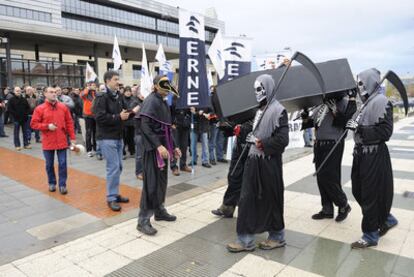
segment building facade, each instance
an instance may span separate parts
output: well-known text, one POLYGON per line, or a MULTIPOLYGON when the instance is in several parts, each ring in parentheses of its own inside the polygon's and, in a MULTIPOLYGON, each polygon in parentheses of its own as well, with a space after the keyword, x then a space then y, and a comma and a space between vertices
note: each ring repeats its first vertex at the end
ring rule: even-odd
MULTIPOLYGON (((92 65, 99 77, 100 82, 105 71, 113 67, 111 56, 114 35, 118 36, 123 64, 120 71, 122 83, 129 85, 139 82, 141 69, 142 43, 144 43, 148 60, 150 64, 150 71, 157 72, 158 66, 154 59, 158 44, 162 43, 168 59, 173 61, 173 66, 178 74, 179 66, 178 61, 179 43, 178 8, 149 0, 0 0, 0 87, 28 84, 34 86, 40 86, 57 84, 61 86, 84 86, 84 70, 86 62, 92 65)), ((210 17, 205 17, 206 41, 206 47, 210 45, 218 29, 224 30, 224 22, 210 17)))

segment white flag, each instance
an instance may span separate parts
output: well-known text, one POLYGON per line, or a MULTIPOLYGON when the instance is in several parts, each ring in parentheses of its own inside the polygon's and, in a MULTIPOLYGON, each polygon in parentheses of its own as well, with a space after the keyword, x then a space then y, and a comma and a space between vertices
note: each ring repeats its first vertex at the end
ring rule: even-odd
MULTIPOLYGON (((212 72, 210 68, 209 68, 207 73, 207 77, 208 83, 209 88, 214 85, 213 80, 212 72)), ((210 90, 209 91, 210 93, 210 90)))
POLYGON ((148 67, 147 59, 144 44, 142 44, 142 57, 141 76, 141 94, 145 97, 149 95, 151 93, 152 89, 152 82, 150 73, 148 67))
POLYGON ((222 35, 220 30, 219 29, 208 51, 208 54, 216 70, 220 80, 223 78, 225 74, 225 65, 224 52, 222 35))
POLYGON ((121 54, 117 38, 118 37, 114 36, 114 40, 113 49, 112 57, 114 65, 114 70, 119 70, 122 64, 122 61, 121 54))
POLYGON ((166 73, 174 71, 172 69, 171 63, 166 59, 165 52, 164 52, 162 44, 159 44, 159 47, 156 54, 155 58, 159 63, 159 65, 160 73, 168 74, 166 73))
POLYGON ((92 82, 94 82, 95 81, 97 77, 96 73, 95 73, 93 68, 89 65, 88 61, 86 64, 85 77, 85 83, 92 82))

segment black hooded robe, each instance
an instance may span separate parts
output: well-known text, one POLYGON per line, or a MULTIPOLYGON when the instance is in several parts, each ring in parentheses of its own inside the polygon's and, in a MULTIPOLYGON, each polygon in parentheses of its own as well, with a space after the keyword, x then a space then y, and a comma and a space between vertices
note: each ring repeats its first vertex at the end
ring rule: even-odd
MULTIPOLYGON (((270 137, 261 138, 263 147, 262 155, 256 155, 258 150, 255 145, 251 145, 249 153, 244 169, 243 180, 240 197, 237 224, 237 234, 252 234, 261 233, 267 231, 279 231, 284 229, 284 220, 283 216, 284 208, 284 188, 282 168, 282 154, 289 141, 289 132, 287 112, 283 109, 279 115, 273 113, 274 117, 279 118, 277 126, 264 126, 270 124, 263 119, 258 126, 267 129, 273 130, 270 137)), ((272 114, 271 108, 265 112, 272 114)))
POLYGON ((140 210, 159 210, 165 201, 167 187, 168 171, 168 160, 162 159, 158 153, 157 148, 161 145, 167 148, 171 157, 173 157, 174 144, 171 129, 171 117, 170 110, 167 104, 159 93, 153 92, 145 99, 140 110, 141 126, 143 153, 143 189, 141 195, 140 210))
MULTIPOLYGON (((369 124, 369 120, 362 119, 360 124, 355 133, 355 142, 354 153, 351 177, 352 183, 352 192, 359 205, 361 206, 363 216, 361 228, 364 233, 374 232, 378 230, 386 221, 391 209, 393 198, 393 175, 390 155, 387 146, 385 142, 389 140, 393 131, 393 108, 391 103, 387 101, 385 95, 375 95, 376 99, 372 99, 371 104, 376 106, 380 105, 384 105, 385 114, 381 118, 377 119, 377 123, 373 124, 369 124)), ((363 112, 370 113, 370 105, 363 112)))

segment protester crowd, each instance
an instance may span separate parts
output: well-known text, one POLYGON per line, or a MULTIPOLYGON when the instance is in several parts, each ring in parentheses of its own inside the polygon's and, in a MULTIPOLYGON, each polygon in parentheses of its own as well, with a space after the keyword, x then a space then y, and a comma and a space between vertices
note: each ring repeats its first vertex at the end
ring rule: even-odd
MULTIPOLYGON (((197 151, 197 142, 202 143, 201 160, 201 165, 206 168, 210 168, 218 163, 228 163, 224 156, 226 139, 215 114, 213 108, 203 109, 175 109, 175 98, 168 104, 172 118, 172 127, 174 139, 182 154, 179 159, 175 159, 169 164, 173 175, 178 176, 181 172, 192 173, 192 165, 197 165, 198 156, 197 151), (189 153, 194 153, 191 158, 187 159, 189 153)), ((3 125, 13 124, 14 130, 13 134, 15 150, 31 149, 31 143, 41 143, 43 138, 40 129, 34 128, 31 123, 33 114, 36 108, 45 102, 48 87, 33 87, 28 85, 23 87, 5 88, 0 96, 0 137, 7 137, 3 125)), ((82 135, 88 157, 95 157, 99 160, 103 159, 101 148, 98 142, 103 140, 97 137, 97 128, 96 115, 92 109, 97 95, 105 93, 108 89, 108 85, 89 82, 82 88, 53 86, 56 96, 56 101, 66 106, 71 116, 74 132, 82 135)), ((134 158, 136 161, 135 172, 137 179, 143 180, 142 149, 142 133, 140 127, 140 116, 138 112, 124 121, 120 132, 122 143, 122 152, 121 159, 134 158)), ((133 108, 141 105, 144 99, 139 85, 125 86, 120 83, 118 89, 122 110, 131 112, 133 108)), ((211 87, 211 96, 215 93, 215 87, 211 87)))

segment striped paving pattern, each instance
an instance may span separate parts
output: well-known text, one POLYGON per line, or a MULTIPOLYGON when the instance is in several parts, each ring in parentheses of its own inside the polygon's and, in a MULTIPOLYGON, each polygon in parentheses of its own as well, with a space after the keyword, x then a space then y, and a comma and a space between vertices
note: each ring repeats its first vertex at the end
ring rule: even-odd
MULTIPOLYGON (((221 202, 225 186, 170 206, 168 210, 178 216, 177 223, 157 222, 153 225, 160 230, 155 237, 144 236, 135 230, 136 220, 132 219, 102 231, 24 258, 0 267, 0 276, 80 276, 171 276, 411 276, 414 265, 414 200, 403 197, 403 193, 407 190, 414 191, 414 154, 403 154, 408 158, 394 157, 393 148, 414 148, 414 143, 405 132, 400 133, 399 129, 409 126, 414 126, 414 118, 401 120, 394 128, 399 140, 389 142, 395 173, 395 189, 396 195, 392 212, 399 219, 399 225, 380 240, 378 247, 362 251, 351 250, 349 244, 361 236, 360 226, 361 220, 360 208, 353 200, 349 201, 353 209, 347 221, 338 224, 332 220, 313 221, 309 217, 320 209, 320 199, 317 193, 299 190, 307 186, 298 186, 305 180, 312 182, 311 176, 314 171, 311 156, 307 156, 285 164, 284 171, 286 189, 285 194, 286 248, 269 251, 257 250, 251 253, 229 254, 225 248, 226 244, 235 239, 235 219, 219 219, 210 214, 210 210, 216 208, 221 202)), ((351 157, 352 141, 347 141, 344 159, 348 174, 351 157)), ((344 182, 347 194, 352 199, 349 189, 350 182, 344 182)), ((258 235, 258 241, 264 239, 265 235, 258 235)), ((310 186, 317 186, 314 181, 310 186)))

